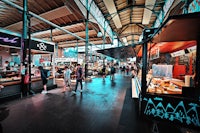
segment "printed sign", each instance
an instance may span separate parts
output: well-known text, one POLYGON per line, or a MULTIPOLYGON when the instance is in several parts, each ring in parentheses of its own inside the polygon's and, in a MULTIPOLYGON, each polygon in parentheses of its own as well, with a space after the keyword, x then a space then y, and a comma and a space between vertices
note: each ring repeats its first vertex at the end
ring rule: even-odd
POLYGON ((54 45, 51 45, 46 43, 33 40, 31 40, 31 49, 33 49, 43 51, 54 52, 54 45))
POLYGON ((21 47, 21 37, 19 37, 11 35, 5 33, 1 33, 0 31, 0 43, 1 45, 5 45, 15 47, 21 47))

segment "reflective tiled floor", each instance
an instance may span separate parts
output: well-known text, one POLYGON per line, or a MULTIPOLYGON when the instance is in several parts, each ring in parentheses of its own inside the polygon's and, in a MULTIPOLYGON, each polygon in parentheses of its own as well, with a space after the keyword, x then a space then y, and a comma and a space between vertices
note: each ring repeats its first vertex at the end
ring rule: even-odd
MULTIPOLYGON (((49 91, 49 93, 45 95, 43 94, 38 94, 6 103, 0 105, 1 114, 0 117, 0 132, 7 133, 101 133, 150 133, 151 125, 146 122, 142 121, 138 119, 138 107, 135 100, 131 98, 131 81, 130 77, 124 77, 120 74, 116 74, 115 80, 111 81, 109 75, 104 82, 101 78, 93 78, 91 82, 83 83, 83 93, 80 93, 78 90, 76 95, 72 95, 72 93, 68 91, 62 94, 62 88, 57 88, 49 91)), ((62 87, 62 82, 60 81, 58 85, 60 87, 62 87)))

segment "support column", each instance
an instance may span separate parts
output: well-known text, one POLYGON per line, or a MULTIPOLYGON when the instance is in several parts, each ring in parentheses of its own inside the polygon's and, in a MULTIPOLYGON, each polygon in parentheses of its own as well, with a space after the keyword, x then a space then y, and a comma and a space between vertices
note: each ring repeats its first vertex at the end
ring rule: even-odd
POLYGON ((77 53, 77 65, 78 63, 78 39, 76 44, 77 52, 76 50, 77 53))
POLYGON ((196 88, 200 88, 200 67, 199 69, 200 63, 200 40, 197 40, 197 44, 196 57, 196 71, 195 82, 195 86, 196 88))
MULTIPOLYGON (((23 67, 25 64, 26 53, 28 42, 28 38, 27 33, 28 35, 27 19, 27 8, 28 10, 27 4, 27 0, 23 0, 23 10, 24 8, 22 17, 23 19, 23 31, 21 41, 21 52, 20 50, 21 55, 21 59, 20 70, 24 69, 23 67)), ((25 76, 20 73, 21 75, 21 97, 25 96, 26 95, 25 93, 25 89, 24 78, 25 76)), ((26 69, 27 71, 27 66, 26 69)))
POLYGON ((55 58, 57 58, 59 57, 58 54, 59 56, 58 52, 59 54, 58 43, 56 43, 55 46, 55 58))
POLYGON ((188 0, 183 0, 185 1, 183 9, 183 14, 188 14, 189 2, 188 0))
MULTIPOLYGON (((105 43, 106 39, 105 41, 106 37, 106 31, 105 22, 107 21, 104 21, 104 26, 103 31, 104 29, 103 38, 103 50, 105 50, 105 43)), ((105 56, 103 54, 103 67, 105 64, 105 56)))
MULTIPOLYGON (((52 70, 53 80, 53 84, 56 84, 55 77, 55 57, 57 53, 57 51, 55 51, 56 50, 55 47, 57 47, 57 42, 54 47, 54 54, 53 52, 51 55, 51 62, 52 70)), ((50 32, 50 39, 52 43, 53 41, 53 27, 51 27, 50 32)))
POLYGON ((88 34, 89 30, 88 26, 89 20, 89 5, 88 0, 86 0, 86 12, 87 10, 86 19, 86 34, 85 49, 85 80, 87 78, 88 74, 88 48, 89 36, 89 32, 88 34))
POLYGON ((146 41, 147 37, 145 33, 144 32, 144 36, 143 40, 144 38, 144 43, 142 49, 142 95, 146 94, 147 84, 146 78, 147 64, 147 42, 146 41))
POLYGON ((28 57, 28 61, 29 75, 29 89, 34 95, 34 93, 31 88, 31 17, 29 14, 27 18, 28 18, 28 44, 27 42, 28 48, 28 55, 29 53, 28 57))
POLYGON ((24 64, 26 56, 27 42, 27 37, 28 39, 27 35, 28 31, 27 24, 28 20, 27 19, 27 13, 28 7, 27 0, 23 0, 23 10, 24 8, 23 13, 23 31, 22 35, 21 48, 21 61, 24 66, 24 64))

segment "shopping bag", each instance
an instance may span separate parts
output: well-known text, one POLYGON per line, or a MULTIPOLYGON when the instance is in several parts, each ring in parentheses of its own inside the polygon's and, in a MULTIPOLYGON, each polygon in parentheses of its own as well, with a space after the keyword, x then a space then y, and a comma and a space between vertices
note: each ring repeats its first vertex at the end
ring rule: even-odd
POLYGON ((28 84, 29 82, 29 75, 25 75, 24 80, 24 84, 28 84))

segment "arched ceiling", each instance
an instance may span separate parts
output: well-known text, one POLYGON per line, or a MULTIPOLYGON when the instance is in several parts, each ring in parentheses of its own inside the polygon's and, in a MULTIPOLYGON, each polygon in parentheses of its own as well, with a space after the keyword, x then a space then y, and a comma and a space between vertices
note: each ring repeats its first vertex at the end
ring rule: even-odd
MULTIPOLYGON (((137 44, 144 28, 151 28, 155 22, 166 0, 88 0, 89 2, 93 1, 101 11, 106 20, 109 24, 116 37, 121 41, 123 45, 130 45, 137 44)), ((85 39, 86 38, 85 31, 85 18, 84 14, 80 8, 77 4, 77 0, 28 0, 28 10, 36 14, 45 19, 50 21, 66 30, 67 30, 85 39)), ((60 48, 72 47, 76 46, 77 42, 82 46, 86 45, 84 40, 80 40, 73 36, 57 29, 44 22, 33 17, 31 17, 31 32, 33 37, 46 40, 51 41, 51 28, 52 30, 52 41, 57 43, 60 48)), ((22 34, 22 12, 0 1, 0 27, 8 30, 22 34)), ((97 35, 101 28, 96 22, 90 21, 89 24, 89 42, 90 42, 96 45, 103 44, 103 38, 97 35)), ((180 13, 180 11, 183 7, 183 2, 180 0, 176 0, 172 6, 177 9, 172 12, 176 13, 180 13)), ((23 7, 23 0, 8 0, 22 7, 23 7)), ((112 42, 111 38, 106 37, 105 44, 111 44, 112 42)), ((139 51, 139 47, 137 47, 135 52, 139 51)))

